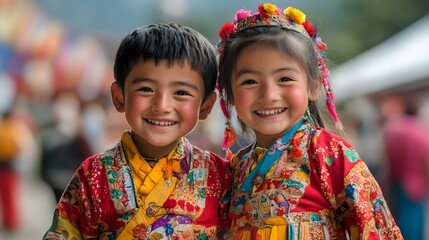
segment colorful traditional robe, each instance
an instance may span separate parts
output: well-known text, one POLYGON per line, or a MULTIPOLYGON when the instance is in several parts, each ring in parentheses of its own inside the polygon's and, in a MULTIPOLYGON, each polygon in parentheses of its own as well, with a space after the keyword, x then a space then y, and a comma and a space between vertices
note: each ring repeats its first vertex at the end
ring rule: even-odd
POLYGON ((289 139, 280 138, 268 149, 259 148, 254 144, 240 151, 233 159, 233 192, 229 215, 232 221, 232 226, 228 236, 233 239, 402 239, 400 231, 392 217, 378 184, 355 150, 343 139, 323 129, 316 128, 305 122, 298 130, 293 132, 289 139), (250 179, 246 179, 254 169, 258 172, 250 179), (266 173, 262 170, 267 164, 266 173), (261 160, 265 162, 258 165, 261 160))
POLYGON ((103 153, 91 157, 84 161, 75 173, 55 210, 53 223, 43 239, 215 239, 217 232, 222 232, 228 227, 227 212, 229 201, 228 189, 231 178, 231 172, 226 161, 214 154, 191 145, 186 139, 182 138, 176 148, 166 158, 160 159, 153 168, 142 158, 132 140, 129 132, 125 132, 116 147, 103 153))

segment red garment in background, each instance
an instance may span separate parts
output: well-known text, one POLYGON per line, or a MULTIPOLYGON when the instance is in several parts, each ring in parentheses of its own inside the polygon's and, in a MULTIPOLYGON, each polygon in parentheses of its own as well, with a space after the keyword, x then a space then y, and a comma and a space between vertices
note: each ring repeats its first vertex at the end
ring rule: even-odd
POLYGON ((417 201, 421 201, 426 195, 429 189, 429 130, 418 118, 410 116, 406 116, 393 120, 386 124, 384 131, 385 145, 386 152, 390 167, 390 174, 392 182, 399 182, 410 199, 417 201))
POLYGON ((21 143, 20 145, 21 138, 25 136, 24 133, 22 123, 9 113, 8 112, 0 117, 0 214, 2 218, 2 227, 10 231, 15 230, 20 227, 21 223, 20 199, 19 195, 21 184, 21 173, 15 169, 14 163, 22 150, 21 143))
POLYGON ((0 168, 0 194, 1 212, 3 212, 3 227, 7 229, 13 230, 19 227, 21 219, 19 198, 16 197, 20 191, 19 187, 21 186, 19 172, 11 168, 5 169, 0 168))

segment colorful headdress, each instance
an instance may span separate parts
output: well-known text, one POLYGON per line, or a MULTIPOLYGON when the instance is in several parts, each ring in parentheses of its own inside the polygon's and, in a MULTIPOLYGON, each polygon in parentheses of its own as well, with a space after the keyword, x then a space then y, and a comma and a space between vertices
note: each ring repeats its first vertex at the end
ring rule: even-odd
MULTIPOLYGON (((310 22, 306 20, 306 15, 298 9, 290 7, 286 8, 282 13, 281 9, 270 3, 266 3, 258 6, 258 11, 254 13, 247 10, 241 9, 236 12, 233 23, 227 22, 220 28, 219 33, 220 41, 217 47, 219 53, 222 58, 225 41, 236 33, 251 28, 265 26, 276 26, 298 32, 311 39, 315 43, 319 63, 319 67, 322 75, 321 80, 326 93, 326 105, 332 118, 334 121, 338 129, 342 129, 342 125, 338 117, 335 109, 334 98, 328 78, 329 76, 329 70, 326 65, 324 60, 325 56, 324 51, 327 47, 318 35, 318 31, 310 22)), ((227 125, 225 131, 223 143, 223 149, 227 151, 227 155, 231 154, 229 149, 234 143, 235 139, 235 135, 231 127, 230 118, 230 114, 228 110, 225 98, 225 94, 222 90, 222 87, 218 81, 217 88, 220 93, 220 102, 222 110, 227 120, 227 125)))

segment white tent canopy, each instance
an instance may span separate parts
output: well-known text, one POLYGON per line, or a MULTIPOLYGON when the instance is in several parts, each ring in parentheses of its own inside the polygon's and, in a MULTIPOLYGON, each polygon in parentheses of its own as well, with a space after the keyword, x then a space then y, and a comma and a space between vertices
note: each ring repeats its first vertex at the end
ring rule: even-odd
POLYGON ((348 61, 332 70, 331 77, 332 87, 337 100, 340 101, 355 97, 374 93, 391 88, 401 86, 407 83, 414 83, 423 81, 429 84, 429 15, 427 15, 415 23, 381 44, 348 61))

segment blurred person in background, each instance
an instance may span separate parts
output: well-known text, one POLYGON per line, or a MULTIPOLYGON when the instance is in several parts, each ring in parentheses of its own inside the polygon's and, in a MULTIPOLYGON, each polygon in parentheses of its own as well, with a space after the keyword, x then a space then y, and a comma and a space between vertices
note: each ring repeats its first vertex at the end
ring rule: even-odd
POLYGON ((13 108, 12 108, 1 113, 0 122, 0 208, 1 206, 0 212, 2 215, 2 226, 4 230, 9 231, 17 230, 21 225, 21 220, 20 199, 19 195, 21 184, 21 177, 17 167, 17 163, 16 162, 23 151, 23 142, 21 137, 26 136, 24 133, 25 129, 25 125, 19 119, 15 117, 13 108))
POLYGON ((40 137, 41 139, 41 172, 42 178, 51 188, 55 196, 57 203, 63 192, 74 172, 78 167, 80 163, 92 153, 91 148, 87 140, 81 130, 81 109, 80 102, 77 95, 72 92, 61 92, 53 99, 53 121, 51 125, 42 129, 40 137))
MULTIPOLYGON (((106 107, 102 106, 102 101, 97 99, 97 100, 86 103, 83 107, 82 114, 82 131, 84 136, 88 142, 91 148, 92 153, 100 152, 104 150, 104 142, 106 138, 106 124, 107 120, 106 115, 107 115, 106 111, 106 107)), ((118 134, 119 136, 122 132, 118 134)))
POLYGON ((423 239, 425 222, 424 207, 428 199, 429 181, 429 129, 417 115, 417 108, 409 101, 397 94, 389 94, 381 99, 380 104, 380 113, 384 121, 383 132, 383 138, 384 146, 388 167, 386 172, 391 189, 390 194, 390 204, 392 207, 392 212, 403 235, 404 239, 409 239, 418 240, 423 239))

